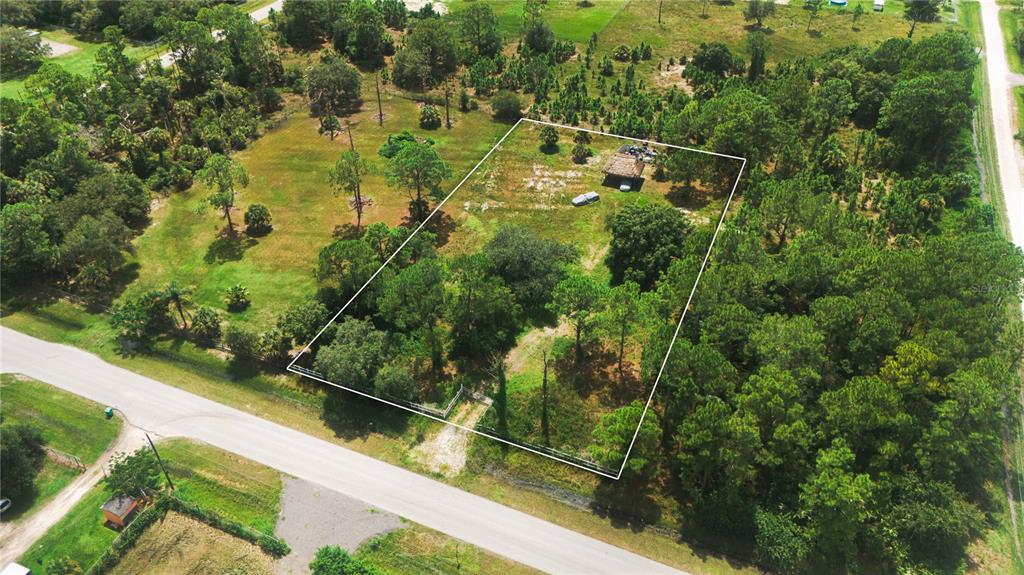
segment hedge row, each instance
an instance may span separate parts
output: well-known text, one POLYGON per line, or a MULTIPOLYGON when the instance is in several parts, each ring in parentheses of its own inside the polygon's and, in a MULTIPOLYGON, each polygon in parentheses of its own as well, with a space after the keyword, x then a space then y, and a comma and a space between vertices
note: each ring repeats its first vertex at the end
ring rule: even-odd
POLYGON ((156 500, 153 505, 143 511, 130 523, 87 571, 85 575, 103 575, 113 568, 135 544, 140 536, 159 518, 164 516, 170 510, 186 515, 219 530, 256 545, 274 558, 280 558, 290 553, 291 549, 284 541, 268 534, 253 530, 239 523, 227 520, 192 503, 186 502, 169 495, 165 495, 156 500))

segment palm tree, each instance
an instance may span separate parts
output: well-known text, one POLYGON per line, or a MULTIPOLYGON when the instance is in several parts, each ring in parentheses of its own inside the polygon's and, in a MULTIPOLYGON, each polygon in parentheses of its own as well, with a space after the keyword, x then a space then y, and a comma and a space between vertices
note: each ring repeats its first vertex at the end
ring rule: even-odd
POLYGON ((187 330, 188 326, 184 308, 191 305, 190 297, 192 293, 192 288, 179 286, 174 280, 165 289, 165 295, 169 303, 173 304, 182 322, 182 329, 187 330))

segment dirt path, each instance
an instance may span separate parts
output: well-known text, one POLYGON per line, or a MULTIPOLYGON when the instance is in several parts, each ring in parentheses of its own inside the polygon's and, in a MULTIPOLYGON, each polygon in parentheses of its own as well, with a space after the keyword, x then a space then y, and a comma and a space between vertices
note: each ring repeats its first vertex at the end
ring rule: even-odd
POLYGON ((49 57, 59 57, 79 50, 78 47, 68 44, 45 38, 40 41, 50 48, 50 52, 49 57))
MULTIPOLYGON (((431 471, 451 477, 459 474, 465 466, 467 457, 467 450, 469 439, 469 432, 452 425, 446 425, 442 430, 416 447, 412 452, 413 457, 426 465, 431 471)), ((481 401, 467 402, 459 406, 455 414, 450 421, 469 428, 473 428, 491 405, 492 401, 488 398, 481 401)))
POLYGON ((0 565, 14 561, 28 550, 36 540, 68 513, 75 504, 105 476, 104 470, 111 457, 116 453, 133 451, 145 442, 143 431, 126 424, 121 434, 100 458, 53 498, 49 503, 22 521, 3 525, 0 530, 0 565))

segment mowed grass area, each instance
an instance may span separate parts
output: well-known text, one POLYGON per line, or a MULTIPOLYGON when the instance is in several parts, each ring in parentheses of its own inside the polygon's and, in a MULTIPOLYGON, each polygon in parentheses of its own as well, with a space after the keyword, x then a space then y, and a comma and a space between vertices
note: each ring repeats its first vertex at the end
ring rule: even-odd
MULTIPOLYGON (((0 420, 4 424, 27 424, 41 431, 48 446, 78 457, 86 465, 92 464, 115 439, 121 428, 121 419, 105 420, 100 405, 34 380, 11 374, 2 374, 0 378, 0 420)), ((34 482, 35 491, 32 497, 13 502, 13 507, 2 515, 3 522, 12 522, 28 516, 44 505, 80 474, 75 468, 46 459, 34 482)))
MULTIPOLYGON (((81 75, 91 75, 101 43, 78 37, 63 29, 42 30, 41 34, 44 38, 65 44, 76 46, 76 50, 63 55, 45 58, 44 63, 49 62, 56 63, 70 73, 81 75)), ((27 75, 0 81, 0 97, 6 97, 20 99, 28 97, 23 88, 27 75)), ((163 51, 162 45, 158 43, 129 45, 126 51, 127 55, 141 60, 151 57, 163 51)))
MULTIPOLYGON (((637 64, 638 78, 655 73, 660 60, 665 67, 670 56, 677 60, 682 55, 691 56, 701 43, 722 42, 732 51, 749 60, 746 42, 751 27, 743 18, 744 1, 721 6, 713 2, 708 5, 706 18, 702 16, 702 3, 695 1, 665 1, 661 26, 657 21, 657 1, 632 1, 600 32, 597 53, 599 58, 621 44, 632 46, 644 41, 653 48, 653 59, 637 64)), ((904 19, 902 3, 889 0, 883 13, 872 12, 872 2, 868 0, 852 0, 844 11, 825 3, 808 32, 808 12, 802 8, 802 2, 776 6, 776 13, 765 20, 764 30, 770 43, 767 56, 770 63, 818 56, 834 48, 856 45, 870 48, 891 37, 906 37, 910 24, 904 19), (853 7, 859 3, 866 9, 855 25, 852 16, 853 7)), ((943 29, 944 23, 925 23, 918 25, 914 35, 915 40, 943 29)))
POLYGON ((276 524, 282 486, 280 473, 273 469, 202 443, 183 439, 172 439, 159 443, 158 448, 175 482, 175 497, 194 503, 220 516, 272 535, 276 524))
MULTIPOLYGON (((195 503, 229 520, 238 522, 256 529, 272 532, 279 506, 280 485, 279 472, 207 445, 183 440, 169 440, 157 444, 177 488, 176 495, 181 499, 195 503)), ((96 486, 36 543, 18 562, 31 568, 38 569, 63 556, 69 556, 86 569, 95 561, 117 536, 116 532, 104 526, 100 506, 111 496, 101 482, 96 486)))
POLYGON ((1000 7, 1000 27, 1003 34, 1009 67, 1013 72, 1020 73, 1024 73, 1024 64, 1016 46, 1016 38, 1021 28, 1024 27, 1024 11, 1018 2, 1008 6, 1004 5, 1000 7))
POLYGON ((110 572, 113 575, 179 575, 185 573, 269 575, 273 572, 273 559, 257 546, 184 515, 175 512, 171 512, 152 524, 110 572))
MULTIPOLYGON (((586 44, 592 34, 600 32, 630 0, 592 0, 594 6, 584 7, 578 6, 576 0, 550 0, 542 7, 543 15, 557 38, 586 44)), ((499 30, 506 42, 514 41, 522 32, 524 2, 517 0, 494 0, 488 2, 498 19, 499 30)), ((465 10, 477 0, 443 0, 452 15, 465 10)))
POLYGON ((419 525, 414 525, 376 537, 363 544, 354 556, 380 569, 384 575, 406 575, 414 573, 458 573, 466 575, 535 575, 541 572, 478 548, 419 525))
MULTIPOLYGON (((260 330, 269 328, 286 308, 313 296, 317 288, 313 274, 319 251, 333 240, 336 231, 342 232, 356 223, 346 197, 335 197, 327 179, 330 169, 350 143, 344 133, 332 141, 317 134, 318 120, 309 116, 306 105, 297 104, 293 113, 245 150, 234 155, 250 175, 250 185, 238 194, 235 222, 241 222, 244 211, 251 203, 264 203, 272 212, 274 231, 255 239, 241 234, 236 239, 222 237, 225 223, 218 210, 197 211, 209 192, 200 184, 185 192, 171 195, 153 214, 153 224, 136 242, 135 260, 139 265, 139 277, 127 290, 128 295, 163 286, 172 281, 195 287, 194 302, 224 310, 223 293, 228 286, 241 283, 251 291, 252 306, 243 312, 231 314, 230 319, 260 330)), ((363 225, 381 221, 393 226, 402 223, 408 212, 409 197, 385 183, 386 160, 376 153, 388 134, 409 128, 418 135, 435 139, 438 152, 453 165, 453 178, 444 184, 447 190, 460 180, 510 126, 492 121, 488 111, 459 112, 453 104, 453 129, 417 130, 420 104, 391 93, 386 96, 384 126, 378 126, 371 78, 364 81, 366 101, 358 112, 342 121, 351 121, 353 140, 359 153, 376 165, 378 174, 364 177, 363 193, 374 201, 364 213, 363 225)))

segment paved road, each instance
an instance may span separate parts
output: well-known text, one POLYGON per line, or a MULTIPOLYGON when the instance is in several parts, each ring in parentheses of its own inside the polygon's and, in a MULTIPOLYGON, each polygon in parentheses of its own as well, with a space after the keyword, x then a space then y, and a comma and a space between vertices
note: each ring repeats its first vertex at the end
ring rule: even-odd
POLYGON ((21 373, 92 400, 119 408, 135 425, 165 437, 180 436, 197 439, 264 464, 301 479, 305 479, 550 574, 637 575, 681 574, 680 572, 640 556, 482 498, 333 444, 161 383, 107 363, 83 351, 37 339, 0 326, 0 371, 21 373))
POLYGON ((1014 122, 1013 95, 1011 91, 1011 75, 1006 55, 1006 48, 999 20, 999 7, 995 0, 981 0, 981 18, 984 35, 986 63, 999 174, 1007 211, 1011 240, 1024 250, 1024 176, 1013 131, 1014 122))
POLYGON ((126 424, 118 438, 95 463, 88 468, 55 496, 56 497, 23 521, 0 525, 0 565, 4 565, 15 560, 31 548, 32 544, 71 510, 87 492, 105 476, 104 470, 112 456, 119 452, 130 452, 141 446, 145 440, 142 432, 126 424))

